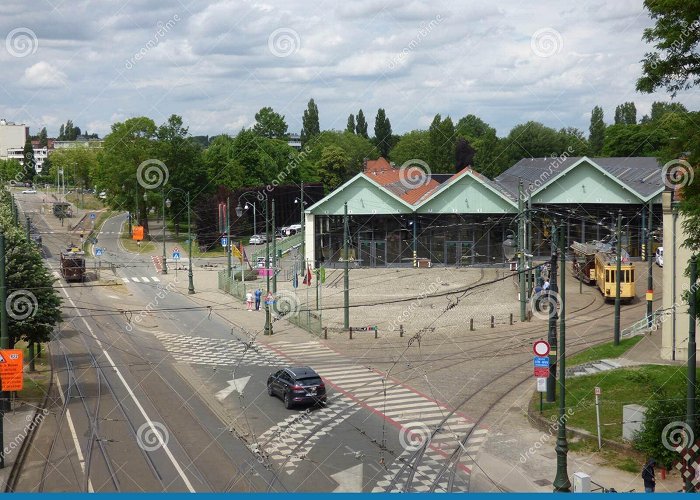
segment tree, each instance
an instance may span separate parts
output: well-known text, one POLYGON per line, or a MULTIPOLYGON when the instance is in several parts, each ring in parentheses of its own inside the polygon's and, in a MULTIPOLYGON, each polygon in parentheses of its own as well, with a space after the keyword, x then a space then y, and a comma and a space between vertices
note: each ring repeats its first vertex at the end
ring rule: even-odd
POLYGON ((381 156, 388 158, 392 143, 392 131, 390 122, 383 108, 379 108, 375 120, 374 132, 375 134, 375 143, 380 152, 381 156))
POLYGON ((56 173, 60 170, 64 171, 65 180, 67 184, 84 188, 92 186, 94 176, 99 168, 98 160, 99 148, 93 147, 82 147, 78 148, 67 148, 59 149, 51 153, 49 164, 44 163, 43 177, 48 177, 54 181, 56 178, 56 173))
POLYGON ((252 130, 258 135, 269 138, 286 139, 288 126, 285 121, 285 117, 277 113, 270 107, 263 107, 259 112, 255 114, 255 118, 256 122, 252 130))
POLYGON ((642 76, 638 79, 636 87, 639 92, 651 93, 663 87, 675 97, 678 91, 690 88, 700 82, 700 53, 696 50, 700 41, 700 7, 697 2, 686 2, 670 0, 644 0, 644 6, 649 12, 651 18, 655 20, 655 25, 644 30, 643 40, 654 45, 656 51, 646 53, 642 63, 642 76))
POLYGON ((319 134, 320 130, 319 117, 318 108, 313 99, 309 100, 307 108, 304 112, 302 120, 301 141, 303 145, 311 138, 319 134))
POLYGON ((468 166, 472 166, 475 153, 475 151, 464 137, 458 137, 455 148, 455 174, 468 166))
POLYGON ((324 149, 330 146, 334 146, 338 147, 344 151, 348 159, 345 170, 342 175, 341 179, 341 183, 363 170, 364 159, 376 159, 379 155, 377 148, 367 139, 361 136, 347 132, 329 131, 323 131, 314 140, 310 145, 308 152, 305 159, 313 169, 313 174, 305 178, 305 180, 311 177, 318 179, 323 179, 326 174, 324 171, 325 167, 321 160, 324 149))
POLYGON ((355 118, 353 114, 351 113, 348 117, 347 125, 346 128, 346 132, 350 133, 355 134, 356 127, 355 122, 355 118))
POLYGON ((401 136, 390 152, 390 156, 397 165, 403 165, 407 160, 418 159, 426 160, 426 153, 429 147, 429 135, 427 131, 423 130, 414 130, 401 136))
POLYGON ((24 145, 23 154, 23 164, 22 162, 23 170, 23 182, 33 183, 34 178, 36 174, 36 165, 35 154, 31 140, 32 139, 27 138, 24 145))
POLYGON ((599 155, 602 151, 605 139, 605 132, 604 113, 602 107, 598 106, 595 106, 592 111, 589 129, 589 139, 590 153, 593 155, 599 155))
POLYGON ((322 182, 328 190, 332 190, 339 186, 343 181, 350 162, 350 158, 344 150, 337 146, 332 145, 324 148, 321 153, 321 157, 318 164, 318 168, 322 182))
POLYGON ((624 102, 626 103, 617 106, 616 108, 614 122, 616 125, 620 124, 633 125, 637 123, 636 112, 636 107, 634 102, 624 102))
POLYGON ((63 140, 72 141, 76 140, 79 135, 81 135, 81 131, 79 127, 74 126, 72 120, 67 120, 66 124, 61 126, 59 130, 59 134, 56 140, 63 140))
POLYGON ((656 101, 652 103, 650 121, 656 121, 660 120, 663 116, 669 113, 687 113, 688 111, 686 107, 680 103, 675 102, 669 103, 656 101))
POLYGON ((39 133, 38 135, 39 145, 40 148, 48 147, 48 135, 46 127, 43 127, 39 133))
POLYGON ((356 121, 356 134, 363 137, 367 139, 369 138, 368 133, 368 126, 363 112, 361 108, 357 114, 356 121))
POLYGON ((437 173, 441 173, 452 172, 454 158, 455 132, 454 124, 449 116, 442 121, 441 115, 437 114, 434 118, 428 130, 429 144, 429 148, 427 152, 428 162, 432 172, 437 173))

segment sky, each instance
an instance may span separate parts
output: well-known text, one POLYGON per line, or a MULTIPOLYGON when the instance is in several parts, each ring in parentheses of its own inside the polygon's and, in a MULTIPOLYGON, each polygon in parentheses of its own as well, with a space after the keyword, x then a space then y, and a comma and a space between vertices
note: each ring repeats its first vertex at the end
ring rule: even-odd
MULTIPOLYGON (((181 115, 193 135, 233 134, 255 122, 254 114, 265 105, 286 116, 290 132, 300 132, 302 115, 310 97, 318 104, 321 129, 345 129, 348 115, 362 108, 372 129, 377 108, 385 108, 395 134, 428 127, 436 113, 457 119, 473 113, 497 129, 502 137, 516 124, 534 119, 554 128, 573 126, 588 132, 591 108, 603 105, 606 122, 611 123, 617 103, 635 101, 640 119, 654 100, 671 100, 667 93, 639 94, 634 86, 641 73, 640 59, 653 48, 642 41, 643 28, 653 25, 640 0, 590 0, 523 2, 519 0, 467 1, 356 0, 352 1, 158 0, 2 0, 0 7, 0 118, 29 125, 32 135, 45 125, 51 137, 68 118, 89 133, 108 134, 112 123, 137 116, 149 116, 159 125, 172 114, 181 115)), ((700 108, 698 92, 681 92, 675 99, 693 110, 700 108)))

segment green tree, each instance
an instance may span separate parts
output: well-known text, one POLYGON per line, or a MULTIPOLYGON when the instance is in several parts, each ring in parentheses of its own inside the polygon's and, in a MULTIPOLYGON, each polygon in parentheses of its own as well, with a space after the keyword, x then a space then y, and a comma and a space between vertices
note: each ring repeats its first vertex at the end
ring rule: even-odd
POLYGON ((369 138, 368 133, 368 126, 363 112, 361 108, 357 113, 356 122, 356 134, 363 137, 367 139, 369 138))
POLYGON ((390 156, 397 165, 403 165, 407 160, 418 159, 424 159, 429 147, 429 135, 427 131, 423 130, 414 130, 401 136, 390 152, 390 156))
POLYGON ((48 147, 48 135, 46 127, 43 127, 39 133, 38 135, 39 145, 40 148, 48 147))
POLYGON ((65 125, 62 124, 59 130, 59 134, 56 140, 61 140, 72 141, 76 140, 79 135, 81 135, 81 131, 79 127, 74 126, 72 120, 67 120, 65 125))
POLYGON ((328 190, 332 190, 339 186, 343 181, 350 162, 350 158, 344 150, 337 146, 332 145, 323 148, 319 162, 318 167, 321 179, 324 185, 328 190))
POLYGON ((650 121, 658 121, 664 116, 669 113, 687 113, 688 111, 686 107, 683 104, 675 102, 669 103, 656 101, 652 103, 650 121))
POLYGON ((655 22, 654 26, 644 30, 643 40, 655 46, 655 51, 646 53, 642 63, 642 76, 638 79, 636 87, 639 92, 651 93, 663 87, 674 96, 681 90, 688 89, 700 82, 700 54, 697 49, 700 38, 700 5, 696 2, 686 2, 675 0, 645 0, 644 5, 655 22))
POLYGON ((286 139, 288 127, 285 121, 285 117, 277 113, 270 107, 262 107, 259 112, 255 114, 255 118, 256 122, 252 130, 257 134, 263 137, 281 139, 286 139))
POLYGON ((351 113, 348 117, 346 128, 346 132, 354 134, 356 129, 355 120, 355 116, 351 113))
POLYGON ((22 181, 32 183, 36 174, 36 165, 35 154, 31 140, 32 139, 27 138, 24 145, 23 154, 22 173, 23 171, 22 181))
POLYGON ((390 122, 383 108, 379 108, 375 120, 374 132, 375 134, 375 143, 380 152, 381 156, 388 158, 392 143, 392 131, 390 122))
POLYGON ((467 140, 476 153, 473 160, 473 168, 478 171, 486 175, 494 177, 511 166, 509 160, 501 154, 500 140, 497 136, 496 130, 481 119, 475 115, 469 114, 459 120, 455 128, 456 135, 467 140))
POLYGON ((95 174, 99 169, 98 159, 99 149, 95 147, 82 147, 80 148, 69 148, 59 149, 51 153, 49 164, 44 163, 45 175, 54 181, 56 178, 56 173, 61 169, 64 173, 66 184, 76 186, 83 188, 87 188, 93 185, 93 178, 95 174))
POLYGON ((634 102, 626 102, 622 104, 617 106, 615 112, 614 122, 616 125, 623 124, 629 125, 633 125, 637 124, 636 109, 634 102))
MULTIPOLYGON (((646 404, 645 421, 642 430, 638 433, 634 442, 634 447, 649 457, 653 457, 661 467, 671 470, 673 465, 680 459, 679 453, 674 450, 670 450, 664 446, 661 436, 668 436, 668 431, 664 433, 665 427, 679 421, 685 421, 686 409, 686 401, 681 394, 674 394, 675 398, 670 398, 666 391, 654 392, 650 400, 646 404)), ((693 434, 697 436, 700 428, 697 424, 693 434)))
POLYGON ((22 166, 17 160, 11 159, 13 160, 0 160, 0 179, 3 184, 12 180, 22 180, 22 166))
POLYGON ((307 108, 304 112, 302 120, 301 140, 302 146, 311 138, 319 134, 320 132, 319 114, 317 106, 313 99, 309 100, 307 108))
POLYGON ((593 155, 599 155, 602 151, 605 139, 605 132, 604 113, 602 107, 598 106, 595 106, 592 111, 589 129, 589 139, 590 153, 593 155))
POLYGON ((442 121, 441 114, 437 114, 434 118, 428 130, 429 144, 429 148, 427 152, 428 159, 428 163, 433 173, 444 173, 453 171, 453 167, 455 151, 454 149, 456 137, 454 124, 449 116, 442 121))
POLYGON ((377 148, 367 139, 361 136, 347 132, 329 131, 322 131, 309 145, 308 152, 305 156, 305 160, 313 167, 313 174, 305 178, 306 181, 310 176, 317 179, 323 179, 325 174, 321 158, 324 148, 331 146, 336 146, 345 151, 348 158, 346 168, 342 175, 341 182, 342 183, 363 170, 364 159, 376 159, 379 155, 377 148))

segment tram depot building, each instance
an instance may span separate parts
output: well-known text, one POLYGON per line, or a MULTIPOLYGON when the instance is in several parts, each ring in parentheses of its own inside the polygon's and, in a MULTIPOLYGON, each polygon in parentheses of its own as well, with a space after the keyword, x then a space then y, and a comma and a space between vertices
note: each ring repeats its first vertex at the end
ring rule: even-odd
POLYGON ((414 266, 414 254, 421 265, 463 266, 505 263, 503 244, 509 234, 517 234, 519 204, 523 209, 529 233, 525 249, 537 258, 547 258, 550 254, 552 223, 563 224, 568 246, 575 241, 609 240, 615 230, 618 211, 622 210, 622 244, 632 257, 640 257, 647 226, 659 236, 662 221, 661 194, 664 190, 661 167, 656 158, 644 157, 607 158, 569 157, 523 159, 493 180, 489 179, 468 167, 454 174, 429 174, 418 179, 381 158, 365 162, 364 170, 305 211, 305 249, 307 262, 333 267, 344 261, 344 210, 347 203, 349 244, 348 258, 359 267, 414 266), (647 221, 649 203, 653 206, 653 221, 647 221))

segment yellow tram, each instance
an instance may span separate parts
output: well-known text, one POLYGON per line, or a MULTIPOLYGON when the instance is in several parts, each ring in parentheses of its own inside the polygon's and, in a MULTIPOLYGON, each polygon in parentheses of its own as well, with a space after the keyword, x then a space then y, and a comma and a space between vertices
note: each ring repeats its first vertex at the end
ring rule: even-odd
MULTIPOLYGON (((604 244, 599 242, 589 243, 582 243, 574 242, 571 247, 575 256, 572 268, 574 276, 578 279, 590 285, 595 285, 606 299, 614 299, 616 294, 616 274, 617 270, 616 259, 616 254, 609 244, 604 244)), ((635 267, 631 264, 628 253, 623 249, 620 276, 620 298, 629 302, 636 297, 635 275, 635 267)))

